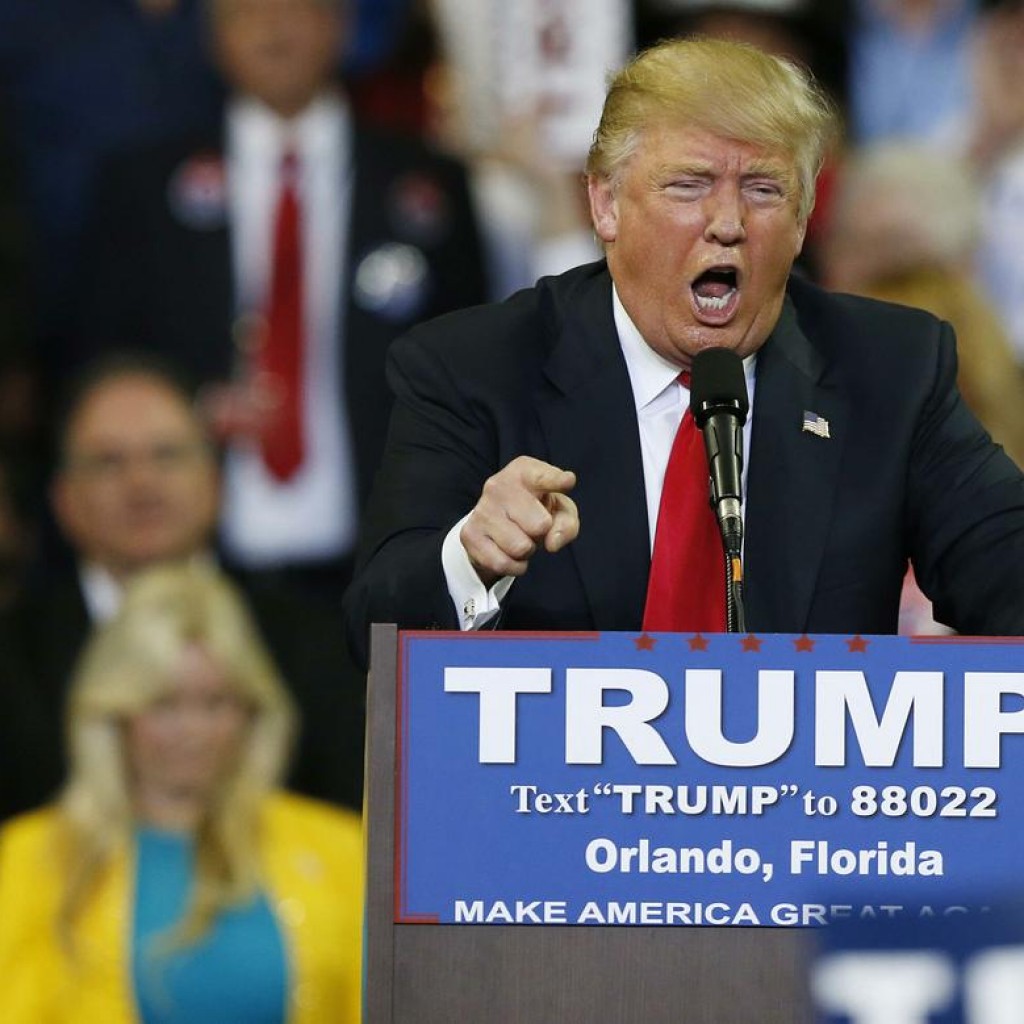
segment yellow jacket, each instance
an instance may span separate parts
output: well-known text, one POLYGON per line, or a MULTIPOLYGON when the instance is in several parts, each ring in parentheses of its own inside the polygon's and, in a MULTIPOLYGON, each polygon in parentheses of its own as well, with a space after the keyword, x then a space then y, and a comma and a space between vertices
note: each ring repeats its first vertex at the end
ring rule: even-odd
MULTIPOLYGON (((50 807, 14 819, 0 831, 0 1022, 12 1024, 138 1024, 130 961, 132 915, 129 909, 135 868, 129 850, 114 860, 78 921, 74 960, 64 952, 55 928, 62 884, 52 839, 59 812, 50 807)), ((303 798, 278 793, 266 801, 262 833, 265 890, 280 926, 288 954, 290 988, 287 1024, 357 1024, 360 1020, 363 870, 363 844, 358 816, 303 798)))

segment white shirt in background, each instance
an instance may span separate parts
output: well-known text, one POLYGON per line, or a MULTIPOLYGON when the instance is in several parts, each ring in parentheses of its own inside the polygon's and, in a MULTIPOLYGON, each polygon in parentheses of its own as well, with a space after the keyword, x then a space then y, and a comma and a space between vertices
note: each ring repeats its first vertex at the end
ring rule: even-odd
POLYGON ((229 106, 227 125, 227 167, 233 263, 239 316, 264 310, 271 271, 274 223, 282 156, 290 146, 298 158, 305 301, 306 344, 304 422, 305 462, 289 481, 278 481, 264 466, 258 446, 252 442, 232 443, 226 457, 222 536, 228 554, 240 564, 254 568, 344 556, 355 546, 358 513, 352 444, 343 402, 343 282, 351 193, 351 119, 340 95, 321 96, 300 115, 287 121, 253 99, 238 99, 229 106))

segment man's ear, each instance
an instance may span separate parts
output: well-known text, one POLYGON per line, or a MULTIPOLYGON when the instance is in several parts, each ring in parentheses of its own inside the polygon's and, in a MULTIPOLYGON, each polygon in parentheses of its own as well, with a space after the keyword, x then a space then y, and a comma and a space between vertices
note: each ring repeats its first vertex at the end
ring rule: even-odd
POLYGON ((612 183, 609 178, 590 174, 587 178, 587 185, 591 216, 596 235, 605 245, 616 240, 618 215, 617 201, 612 183))
POLYGON ((805 217, 798 226, 798 233, 796 243, 796 250, 794 254, 794 260, 802 252, 807 230, 808 223, 805 217))

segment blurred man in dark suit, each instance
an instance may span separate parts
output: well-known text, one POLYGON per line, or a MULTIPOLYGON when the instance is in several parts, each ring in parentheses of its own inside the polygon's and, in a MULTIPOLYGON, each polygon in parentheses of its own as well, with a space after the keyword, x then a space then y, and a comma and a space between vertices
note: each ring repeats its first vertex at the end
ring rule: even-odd
POLYGON ((227 441, 221 539, 226 562, 253 572, 273 572, 337 596, 348 580, 359 513, 382 449, 390 401, 382 367, 390 340, 419 320, 482 300, 486 279, 463 168, 415 142, 377 136, 354 125, 343 93, 332 78, 346 26, 345 5, 337 0, 209 0, 212 51, 231 92, 219 134, 183 139, 135 153, 109 167, 102 179, 81 306, 79 354, 140 343, 179 361, 205 388, 204 407, 220 437, 227 441))
MULTIPOLYGON (((77 556, 76 569, 33 590, 0 620, 0 704, 5 708, 0 741, 0 817, 49 799, 63 778, 63 704, 68 678, 92 624, 107 621, 117 610, 125 583, 138 571, 161 561, 211 557, 211 543, 218 510, 218 472, 214 452, 185 390, 157 360, 136 355, 106 358, 85 375, 69 402, 60 437, 60 463, 51 490, 56 517, 77 556)), ((245 592, 265 640, 300 708, 302 727, 289 781, 293 789, 358 808, 362 796, 363 683, 349 662, 336 622, 319 608, 270 589, 249 587, 245 592)))

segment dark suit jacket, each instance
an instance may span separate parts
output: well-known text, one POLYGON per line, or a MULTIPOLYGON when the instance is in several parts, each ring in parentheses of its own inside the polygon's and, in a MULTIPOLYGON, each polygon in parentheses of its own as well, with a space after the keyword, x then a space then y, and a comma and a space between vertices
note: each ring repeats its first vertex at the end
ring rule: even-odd
MULTIPOLYGON (((1024 633, 1024 477, 968 412, 956 390, 955 339, 949 326, 920 311, 826 292, 793 278, 780 321, 758 355, 746 507, 745 579, 748 627, 765 632, 893 633, 908 556, 942 620, 966 633, 1024 633), (830 439, 802 430, 805 410, 828 420, 830 439)), ((501 629, 634 630, 641 624, 650 557, 638 427, 628 374, 613 322, 610 278, 603 262, 548 279, 502 303, 445 317, 416 329, 393 347, 388 373, 397 398, 386 455, 369 508, 354 582, 345 598, 352 645, 364 656, 367 626, 376 620, 406 627, 458 628, 441 570, 440 550, 445 532, 474 506, 485 479, 521 453, 576 471, 581 530, 578 540, 556 555, 538 552, 503 604, 501 629)))
MULTIPOLYGON (((178 139, 128 154, 111 163, 101 175, 86 251, 74 341, 50 374, 57 379, 103 350, 145 348, 179 363, 196 384, 228 379, 238 356, 233 328, 238 317, 226 194, 203 197, 200 167, 217 167, 222 158, 222 139, 216 135, 178 139)), ((392 340, 420 320, 485 300, 486 273, 464 168, 414 141, 358 130, 353 133, 351 201, 341 311, 345 408, 354 445, 361 506, 381 455, 391 401, 384 374, 385 353, 392 340), (428 271, 417 301, 378 308, 354 287, 354 278, 365 256, 397 243, 419 251, 428 271)))
MULTIPOLYGON (((0 819, 41 804, 52 798, 65 777, 64 705, 75 664, 92 628, 77 576, 70 575, 30 594, 0 619, 0 819)), ((318 608, 264 589, 242 589, 250 610, 300 714, 300 731, 287 782, 294 791, 358 809, 362 799, 364 712, 364 679, 350 660, 335 617, 318 608)))

